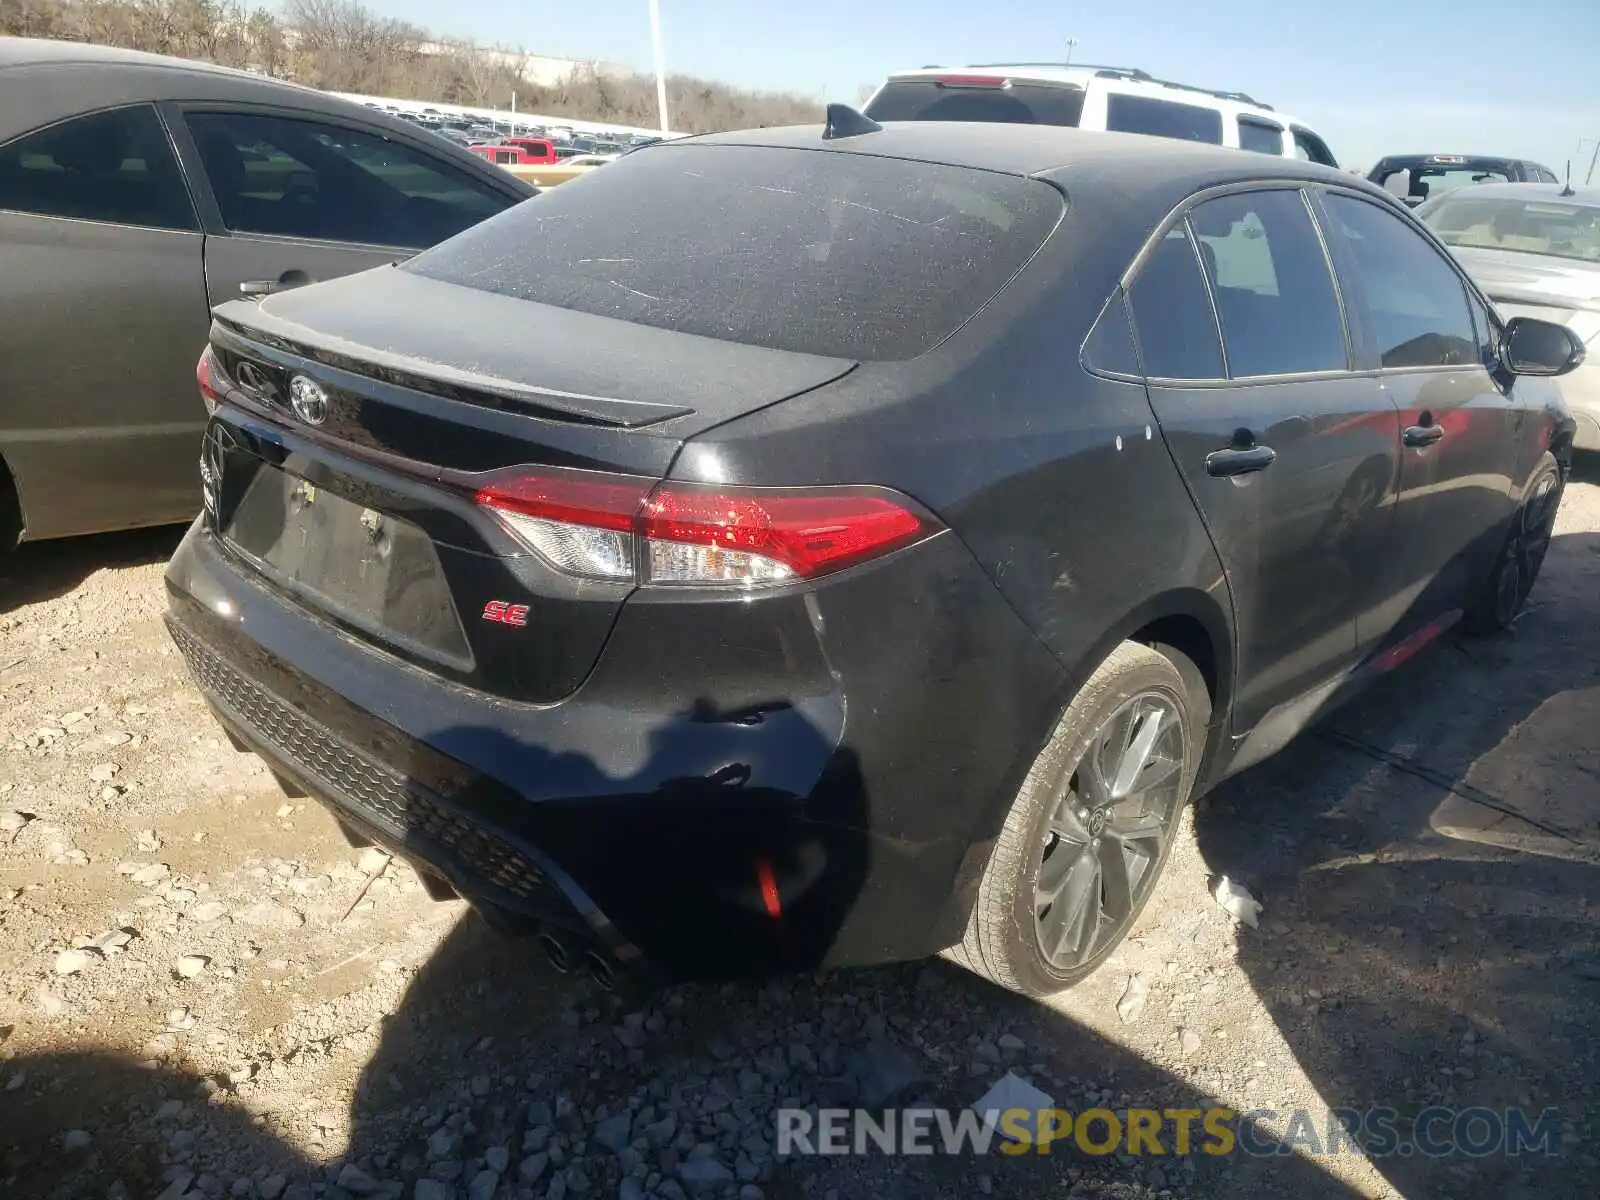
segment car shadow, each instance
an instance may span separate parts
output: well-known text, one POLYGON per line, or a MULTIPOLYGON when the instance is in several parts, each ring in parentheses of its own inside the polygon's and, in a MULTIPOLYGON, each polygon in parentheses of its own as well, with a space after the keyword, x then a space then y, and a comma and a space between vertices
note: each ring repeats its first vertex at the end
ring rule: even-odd
POLYGON ((1543 577, 1511 632, 1490 639, 1449 641, 1397 670, 1277 756, 1215 789, 1196 829, 1208 869, 1245 885, 1265 906, 1260 932, 1241 931, 1238 960, 1310 1080, 1332 1107, 1394 1109, 1401 1144, 1410 1143, 1420 1114, 1433 1153, 1398 1150, 1374 1161, 1400 1194, 1496 1198, 1590 1194, 1597 1166, 1593 1145, 1600 1052, 1593 1038, 1600 959, 1600 674, 1592 633, 1600 617, 1600 536, 1583 532, 1555 537, 1543 577), (1508 1154, 1495 1140, 1517 1110, 1534 1131, 1547 1109, 1556 1112, 1560 1153, 1508 1154), (1488 1112, 1471 1126, 1453 1127, 1454 1114, 1474 1107, 1488 1112), (1453 1130, 1482 1155, 1448 1146, 1453 1130))
POLYGON ((186 527, 176 525, 25 543, 9 553, 0 554, 0 613, 10 612, 25 605, 45 602, 69 593, 96 571, 158 564, 170 559, 186 527))
MULTIPOLYGON (((1187 1157, 1142 1160, 1058 1143, 1049 1155, 956 1154, 889 1158, 868 1145, 867 1156, 779 1152, 777 1110, 965 1108, 1008 1069, 1032 1080, 1065 1108, 1210 1108, 1196 1088, 1090 1030, 938 961, 851 971, 818 971, 723 983, 663 984, 643 973, 560 974, 538 938, 507 936, 469 913, 418 971, 397 1008, 380 1022, 376 1048, 351 1091, 348 1144, 325 1162, 303 1153, 304 1113, 270 1111, 252 1092, 250 1077, 203 1076, 120 1056, 62 1053, 9 1062, 0 1101, 0 1176, 28 1196, 283 1196, 287 1200, 381 1194, 423 1198, 721 1196, 880 1195, 1144 1196, 1255 1191, 1347 1196, 1316 1164, 1297 1157, 1242 1163, 1201 1152, 1201 1128, 1187 1157)), ((687 753, 659 740, 636 777, 640 797, 702 805, 708 820, 688 823, 703 849, 688 864, 710 873, 719 854, 745 853, 770 831, 737 818, 738 809, 782 807, 786 789, 749 762, 691 776, 680 773, 687 753)), ((827 954, 829 933, 846 919, 871 864, 846 841, 825 845, 813 909, 798 898, 802 961, 827 954)), ((866 823, 852 753, 844 746, 831 755, 820 805, 801 812, 849 827, 866 823)), ((423 832, 439 830, 440 776, 431 769, 414 777, 432 795, 423 832)), ((581 756, 552 756, 545 770, 580 775, 597 769, 581 756)), ((660 847, 687 856, 693 847, 662 825, 651 832, 660 847)), ((453 727, 438 734, 442 744, 501 735, 453 727)), ((746 906, 749 898, 730 888, 726 903, 746 906)))
MULTIPOLYGON (((1225 1154, 1162 1154, 1090 1153, 1072 1142, 1038 1155, 778 1155, 776 1109, 967 1107, 1008 1069, 1032 1081, 1066 1109, 1210 1109, 1218 1102, 1196 1085, 1082 1023, 994 988, 940 961, 717 984, 670 984, 624 973, 614 986, 553 969, 545 946, 465 916, 376 1028, 377 1046, 350 1093, 349 1143, 314 1159, 283 1133, 301 1114, 259 1111, 248 1077, 208 1076, 121 1056, 65 1052, 7 1061, 0 1090, 0 1181, 17 1196, 283 1195, 288 1200, 374 1195, 438 1197, 732 1196, 751 1186, 778 1200, 810 1196, 1356 1196, 1321 1164, 1298 1154, 1225 1154)), ((1598 668, 1586 647, 1596 618, 1595 535, 1558 537, 1547 576, 1514 633, 1503 638, 1438 646, 1282 753, 1218 789, 1197 827, 1208 866, 1246 884, 1268 904, 1261 932, 1240 931, 1238 960, 1306 1074, 1331 1106, 1395 1108, 1401 1125, 1431 1105, 1561 1113, 1564 1154, 1380 1157, 1376 1165, 1403 1195, 1495 1197, 1586 1194, 1596 1165, 1582 1147, 1599 1072, 1593 1040, 1597 834, 1592 804, 1598 668), (1470 690, 1487 699, 1465 720, 1457 699, 1470 690)), ((716 861, 700 844, 747 852, 765 834, 729 814, 801 798, 746 762, 686 772, 684 747, 655 743, 636 774, 636 802, 702 803, 710 819, 651 831, 690 875, 716 861)), ((835 869, 807 943, 820 960, 871 866, 862 855, 824 847, 835 869)), ((824 814, 847 827, 867 819, 847 747, 834 753, 824 814)), ((598 769, 579 756, 554 756, 543 768, 582 777, 598 769)), ((448 728, 441 743, 499 734, 448 728)), ((439 788, 433 770, 411 780, 439 788)))

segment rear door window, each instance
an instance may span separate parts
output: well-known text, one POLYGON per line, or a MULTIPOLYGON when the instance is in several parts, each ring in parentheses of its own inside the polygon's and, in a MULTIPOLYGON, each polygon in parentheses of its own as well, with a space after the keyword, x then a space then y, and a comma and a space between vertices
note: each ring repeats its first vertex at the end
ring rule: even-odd
POLYGON ((198 228, 195 212, 165 129, 151 106, 138 105, 77 117, 19 137, 0 147, 0 209, 57 217, 188 232, 198 228))
POLYGON ((1080 124, 1085 92, 1078 86, 1015 82, 998 77, 972 76, 947 79, 923 78, 890 81, 876 94, 864 112, 876 121, 972 121, 1076 127, 1080 124))
POLYGON ((861 360, 898 360, 917 356, 947 337, 995 295, 1041 246, 1063 214, 1064 197, 1045 182, 984 171, 843 152, 725 145, 661 145, 627 155, 576 184, 555 188, 408 262, 401 269, 462 286, 664 329, 773 348, 861 360))
POLYGON ((1187 380, 1220 380, 1225 375, 1217 325, 1196 252, 1186 225, 1181 224, 1166 235, 1143 266, 1128 293, 1145 374, 1152 379, 1187 380))
POLYGON ((1199 242, 1222 331, 1229 375, 1233 378, 1347 369, 1349 365, 1343 321, 1332 275, 1318 233, 1299 191, 1275 190, 1223 196, 1197 205, 1189 214, 1190 225, 1199 242))
POLYGON ((510 206, 515 200, 440 158, 377 134, 313 120, 238 112, 194 112, 185 116, 227 229, 236 232, 413 248, 428 247, 510 206))
POLYGON ((1107 96, 1107 128, 1114 131, 1129 132, 1220 145, 1223 139, 1222 115, 1219 110, 1203 106, 1184 104, 1124 93, 1112 92, 1107 96))
POLYGON ((1261 121, 1240 117, 1239 124, 1240 145, 1243 150, 1282 157, 1284 144, 1284 134, 1281 128, 1261 121))

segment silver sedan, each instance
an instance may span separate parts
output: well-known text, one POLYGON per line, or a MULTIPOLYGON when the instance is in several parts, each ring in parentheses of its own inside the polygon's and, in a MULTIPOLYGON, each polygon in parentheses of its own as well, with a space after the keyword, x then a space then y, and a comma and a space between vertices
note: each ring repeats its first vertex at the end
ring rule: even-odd
MULTIPOLYGON (((1416 213, 1444 241, 1494 302, 1504 318, 1523 315, 1564 323, 1594 349, 1600 350, 1600 188, 1571 189, 1549 184, 1506 183, 1476 185, 1452 191, 1420 205, 1416 213)), ((1582 366, 1557 382, 1577 421, 1576 447, 1600 451, 1600 355, 1594 355, 1582 366)))

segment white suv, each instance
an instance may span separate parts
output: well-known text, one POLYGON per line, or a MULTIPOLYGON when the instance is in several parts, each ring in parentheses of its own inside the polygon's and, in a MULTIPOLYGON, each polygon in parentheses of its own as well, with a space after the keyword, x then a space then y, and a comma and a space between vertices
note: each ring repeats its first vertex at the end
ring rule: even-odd
POLYGON ((877 121, 979 121, 1040 124, 1139 133, 1207 143, 1318 162, 1330 166, 1338 165, 1323 139, 1304 124, 1238 92, 1217 91, 1158 79, 1138 69, 1082 65, 1001 63, 956 67, 929 67, 892 74, 865 106, 866 115, 877 121))

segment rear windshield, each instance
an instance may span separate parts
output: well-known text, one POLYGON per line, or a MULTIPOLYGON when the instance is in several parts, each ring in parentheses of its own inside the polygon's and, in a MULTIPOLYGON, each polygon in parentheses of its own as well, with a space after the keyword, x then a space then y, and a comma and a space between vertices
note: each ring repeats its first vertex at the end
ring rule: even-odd
POLYGON ((877 121, 969 121, 1078 127, 1085 95, 1080 87, 1017 83, 970 85, 952 85, 932 79, 891 80, 874 97, 864 112, 877 121))
POLYGON ((549 190, 410 260, 402 269, 445 282, 648 326, 778 349, 861 360, 897 360, 918 356, 948 336, 996 294, 1046 239, 1063 212, 1064 198, 1048 184, 996 173, 843 152, 736 146, 660 145, 626 155, 603 171, 549 190))
POLYGON ((1513 172, 1510 163, 1494 160, 1468 160, 1457 163, 1431 163, 1424 160, 1388 160, 1374 169, 1369 178, 1397 196, 1418 201, 1480 183, 1513 181, 1513 172))

